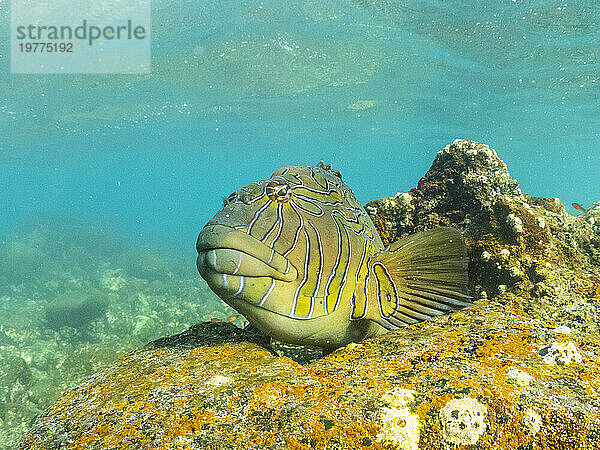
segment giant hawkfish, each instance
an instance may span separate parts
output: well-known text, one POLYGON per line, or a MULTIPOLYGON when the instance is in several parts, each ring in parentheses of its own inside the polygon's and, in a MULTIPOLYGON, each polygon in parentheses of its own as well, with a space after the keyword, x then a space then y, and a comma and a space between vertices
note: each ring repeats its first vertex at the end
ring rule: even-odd
POLYGON ((267 180, 257 182, 237 190, 224 200, 223 208, 204 226, 197 239, 197 268, 209 286, 220 298, 247 318, 248 322, 279 341, 333 349, 357 341, 469 306, 472 298, 468 295, 467 253, 463 237, 457 229, 444 227, 413 234, 385 247, 372 221, 338 171, 321 162, 317 166, 297 165, 280 168, 267 180))

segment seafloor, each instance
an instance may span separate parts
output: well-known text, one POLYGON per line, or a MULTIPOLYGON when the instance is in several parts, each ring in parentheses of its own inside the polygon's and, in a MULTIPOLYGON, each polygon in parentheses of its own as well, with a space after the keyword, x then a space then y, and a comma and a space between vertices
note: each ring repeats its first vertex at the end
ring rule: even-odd
POLYGON ((74 224, 70 218, 48 217, 23 226, 22 230, 2 245, 0 252, 0 448, 14 448, 34 419, 56 400, 60 394, 126 353, 144 346, 150 340, 182 331, 195 322, 217 318, 224 320, 234 313, 201 282, 194 271, 193 254, 187 268, 179 267, 176 259, 166 256, 166 251, 132 247, 116 239, 112 234, 86 223, 74 224))
MULTIPOLYGON (((413 232, 442 225, 459 227, 466 239, 470 258, 470 281, 476 304, 471 308, 348 346, 320 359, 297 350, 279 357, 261 337, 224 324, 200 324, 185 333, 157 341, 122 358, 68 390, 37 419, 23 440, 22 448, 89 448, 338 449, 342 448, 469 449, 598 449, 600 440, 600 203, 575 217, 567 214, 561 200, 533 197, 523 193, 493 149, 471 141, 458 140, 442 150, 416 188, 393 197, 370 202, 366 207, 386 243, 413 232)), ((13 349, 12 371, 2 377, 7 390, 3 419, 10 424, 15 435, 62 389, 79 381, 103 363, 151 338, 147 330, 166 322, 172 330, 195 314, 199 322, 204 293, 193 280, 165 280, 164 269, 158 282, 129 268, 138 258, 109 262, 90 271, 84 256, 70 276, 57 279, 50 269, 35 288, 14 283, 10 300, 31 304, 32 314, 13 323, 23 335, 2 329, 2 344, 13 349), (52 324, 68 302, 74 311, 91 310, 95 317, 77 314, 77 323, 52 324), (86 307, 67 293, 74 288, 85 294, 86 307), (70 343, 63 349, 49 346, 57 338, 70 343), (25 413, 15 406, 20 400, 31 406, 25 413), (52 393, 34 394, 43 388, 52 393), (17 417, 24 421, 18 429, 17 417)), ((32 239, 54 242, 35 230, 14 245, 23 245, 32 239)), ((228 314, 223 308, 207 315, 228 314)))

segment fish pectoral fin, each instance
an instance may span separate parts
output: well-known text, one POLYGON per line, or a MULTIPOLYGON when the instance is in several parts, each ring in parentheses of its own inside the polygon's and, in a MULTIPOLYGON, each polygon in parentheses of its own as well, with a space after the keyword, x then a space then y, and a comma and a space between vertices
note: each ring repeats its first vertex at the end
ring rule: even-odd
POLYGON ((386 250, 375 256, 371 262, 368 285, 368 307, 363 317, 374 321, 388 329, 395 329, 470 306, 472 298, 468 293, 468 259, 466 247, 461 233, 453 228, 443 227, 429 231, 417 233, 397 241, 386 250))

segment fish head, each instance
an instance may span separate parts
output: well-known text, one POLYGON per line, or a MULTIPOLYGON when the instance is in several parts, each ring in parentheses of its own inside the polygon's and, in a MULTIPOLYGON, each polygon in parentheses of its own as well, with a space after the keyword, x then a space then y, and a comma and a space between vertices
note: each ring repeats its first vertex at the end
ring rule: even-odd
MULTIPOLYGON (((351 189, 343 183, 340 173, 322 162, 315 166, 300 165, 288 166, 276 171, 269 179, 256 182, 237 190, 224 200, 224 206, 204 227, 197 240, 197 268, 211 289, 228 304, 246 316, 251 323, 265 331, 265 320, 276 324, 276 317, 304 322, 326 316, 337 310, 341 300, 340 286, 351 293, 352 283, 357 275, 351 271, 359 265, 359 259, 382 248, 381 241, 364 209, 356 199, 351 189)), ((298 335, 309 331, 309 327, 298 326, 298 335)), ((302 339, 280 339, 289 341, 302 339)))

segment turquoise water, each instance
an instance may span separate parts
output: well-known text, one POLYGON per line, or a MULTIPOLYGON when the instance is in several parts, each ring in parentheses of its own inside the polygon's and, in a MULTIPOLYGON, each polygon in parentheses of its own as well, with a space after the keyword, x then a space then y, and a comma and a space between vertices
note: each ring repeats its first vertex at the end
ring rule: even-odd
POLYGON ((124 352, 165 334, 177 332, 196 322, 233 313, 211 294, 195 271, 195 237, 205 222, 220 208, 222 198, 241 186, 268 176, 284 164, 327 162, 339 169, 362 203, 410 189, 427 170, 437 151, 457 138, 473 139, 495 148, 525 192, 589 206, 600 198, 600 5, 591 1, 418 1, 386 0, 197 2, 152 2, 152 74, 144 75, 11 75, 9 65, 8 3, 0 3, 0 321, 0 442, 17 439, 28 424, 58 393, 124 352), (55 324, 60 307, 81 313, 78 321, 55 324))

